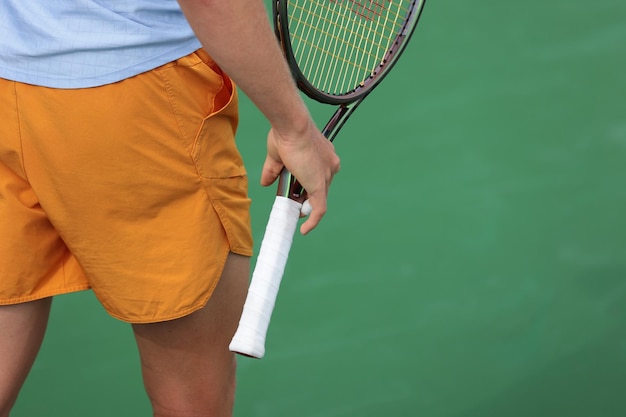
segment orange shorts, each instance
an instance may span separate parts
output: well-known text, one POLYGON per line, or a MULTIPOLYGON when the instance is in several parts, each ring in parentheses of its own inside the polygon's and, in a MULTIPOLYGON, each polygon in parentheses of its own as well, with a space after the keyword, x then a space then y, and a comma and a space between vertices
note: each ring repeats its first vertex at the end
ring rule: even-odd
POLYGON ((215 288, 229 251, 251 257, 252 246, 246 173, 234 139, 238 118, 236 89, 202 49, 174 62, 115 84, 85 89, 49 89, 0 79, 0 269, 0 304, 13 304, 91 288, 111 316, 132 323, 158 322, 184 316, 204 306, 215 288))

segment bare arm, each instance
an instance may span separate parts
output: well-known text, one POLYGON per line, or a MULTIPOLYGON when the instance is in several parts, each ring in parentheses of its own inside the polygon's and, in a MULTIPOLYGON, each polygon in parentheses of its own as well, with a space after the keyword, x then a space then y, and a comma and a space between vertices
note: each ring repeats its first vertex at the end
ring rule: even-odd
POLYGON ((274 182, 284 165, 295 175, 308 192, 313 211, 300 230, 305 234, 317 225, 326 211, 326 198, 332 177, 339 169, 339 160, 331 143, 322 136, 311 119, 308 111, 298 92, 269 23, 263 0, 179 0, 182 9, 204 48, 245 93, 267 118, 272 127, 268 136, 268 152, 261 179, 263 186, 274 182))

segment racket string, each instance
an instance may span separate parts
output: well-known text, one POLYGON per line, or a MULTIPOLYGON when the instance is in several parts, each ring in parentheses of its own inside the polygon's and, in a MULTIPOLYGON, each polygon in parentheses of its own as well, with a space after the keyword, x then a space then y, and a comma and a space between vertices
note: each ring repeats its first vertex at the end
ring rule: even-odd
POLYGON ((359 83, 371 76, 381 63, 401 29, 413 1, 409 0, 379 0, 375 1, 339 0, 288 0, 289 27, 294 55, 303 74, 316 88, 329 93, 339 95, 350 91, 357 87, 359 83))

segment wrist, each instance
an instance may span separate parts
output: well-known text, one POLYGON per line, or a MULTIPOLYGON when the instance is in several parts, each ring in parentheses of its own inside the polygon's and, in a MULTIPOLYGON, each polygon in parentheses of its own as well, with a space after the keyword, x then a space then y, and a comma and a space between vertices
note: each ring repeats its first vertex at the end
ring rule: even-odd
POLYGON ((292 108, 290 112, 281 114, 280 119, 273 123, 271 123, 273 129, 276 133, 279 140, 285 144, 294 144, 309 141, 312 136, 310 132, 317 129, 306 107, 303 105, 301 109, 292 108))

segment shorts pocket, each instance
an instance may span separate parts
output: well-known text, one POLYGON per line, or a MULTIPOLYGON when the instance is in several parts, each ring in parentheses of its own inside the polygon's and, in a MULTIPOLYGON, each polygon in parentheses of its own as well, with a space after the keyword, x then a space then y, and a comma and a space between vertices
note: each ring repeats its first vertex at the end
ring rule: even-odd
POLYGON ((235 138, 238 120, 237 93, 233 91, 227 104, 203 120, 196 136, 191 153, 200 175, 204 178, 228 178, 246 175, 243 160, 236 145, 235 138))

